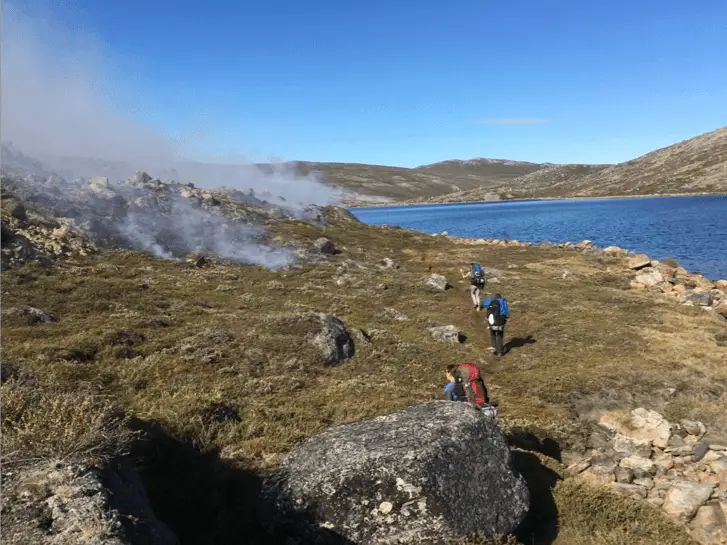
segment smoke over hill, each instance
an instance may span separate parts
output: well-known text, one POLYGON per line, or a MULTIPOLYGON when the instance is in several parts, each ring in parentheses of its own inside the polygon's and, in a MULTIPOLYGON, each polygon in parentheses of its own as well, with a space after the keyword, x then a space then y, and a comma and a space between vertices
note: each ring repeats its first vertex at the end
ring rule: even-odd
MULTIPOLYGON (((100 176, 109 178, 110 192, 121 193, 128 204, 151 193, 157 195, 161 189, 135 186, 130 199, 128 183, 121 191, 115 184, 136 171, 145 171, 161 181, 192 182, 196 187, 223 188, 226 200, 269 209, 277 207, 286 215, 302 217, 311 205, 339 204, 342 192, 324 184, 316 171, 302 176, 287 164, 271 165, 266 171, 255 165, 212 164, 191 160, 184 155, 194 155, 194 146, 140 121, 117 107, 113 100, 113 82, 106 76, 114 67, 106 60, 101 43, 90 34, 70 30, 46 14, 29 14, 7 2, 3 5, 1 62, 2 172, 15 178, 14 186, 30 198, 48 195, 48 178, 55 174, 66 182, 100 176)), ((288 258, 277 252, 271 262, 270 249, 255 240, 260 230, 250 225, 243 228, 222 217, 222 207, 197 207, 195 199, 175 198, 165 206, 131 206, 122 219, 109 216, 107 220, 124 221, 116 225, 116 233, 128 232, 127 241, 137 249, 156 252, 160 257, 171 253, 160 233, 173 233, 180 248, 206 246, 222 256, 240 261, 279 265, 288 258)), ((84 200, 100 207, 96 216, 101 217, 104 207, 92 185, 80 182, 54 196, 55 209, 65 199, 69 205, 84 200)), ((77 225, 88 219, 89 211, 86 205, 83 218, 70 216, 77 225)), ((68 213, 78 208, 60 206, 68 213)), ((166 184, 162 190, 168 195, 170 186, 166 184)))

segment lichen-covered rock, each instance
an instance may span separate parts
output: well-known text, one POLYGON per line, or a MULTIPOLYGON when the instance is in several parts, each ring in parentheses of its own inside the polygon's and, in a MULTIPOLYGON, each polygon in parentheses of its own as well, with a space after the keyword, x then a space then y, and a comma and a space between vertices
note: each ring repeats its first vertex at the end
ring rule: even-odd
POLYGON ((337 426, 311 438, 284 460, 280 471, 263 484, 261 516, 272 526, 288 525, 297 537, 305 538, 322 527, 358 545, 435 542, 481 532, 487 535, 506 534, 513 531, 525 517, 529 504, 529 492, 526 483, 513 467, 505 438, 493 420, 486 418, 469 404, 434 401, 371 420, 337 426))

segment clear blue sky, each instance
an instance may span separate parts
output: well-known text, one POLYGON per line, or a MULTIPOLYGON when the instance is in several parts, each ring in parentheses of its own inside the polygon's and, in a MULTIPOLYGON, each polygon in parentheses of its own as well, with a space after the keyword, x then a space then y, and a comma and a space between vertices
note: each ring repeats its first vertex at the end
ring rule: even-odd
POLYGON ((14 0, 19 8, 44 2, 62 24, 94 31, 105 44, 121 107, 170 132, 205 130, 204 150, 223 153, 231 150, 258 160, 278 158, 413 166, 451 158, 491 157, 544 162, 619 162, 727 124, 727 0, 620 0, 531 0, 487 1, 375 0, 366 2, 323 0, 300 1, 182 0, 14 0))

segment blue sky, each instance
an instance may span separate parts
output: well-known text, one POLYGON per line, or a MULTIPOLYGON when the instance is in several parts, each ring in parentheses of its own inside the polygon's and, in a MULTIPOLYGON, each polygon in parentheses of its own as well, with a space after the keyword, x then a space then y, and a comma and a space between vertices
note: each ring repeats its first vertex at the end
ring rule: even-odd
POLYGON ((120 109, 171 134, 192 134, 196 153, 206 156, 233 152, 258 161, 275 158, 414 166, 452 158, 491 157, 542 162, 620 162, 727 124, 727 2, 723 0, 680 1, 616 0, 605 2, 560 0, 462 1, 399 0, 359 2, 270 0, 266 2, 161 0, 14 0, 14 5, 25 11, 42 4, 68 32, 92 33, 103 46, 104 76, 109 79, 113 102, 120 109))

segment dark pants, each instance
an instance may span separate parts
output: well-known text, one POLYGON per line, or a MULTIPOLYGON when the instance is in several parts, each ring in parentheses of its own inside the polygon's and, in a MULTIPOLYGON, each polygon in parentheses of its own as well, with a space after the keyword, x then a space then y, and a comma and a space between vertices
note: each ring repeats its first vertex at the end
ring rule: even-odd
POLYGON ((504 325, 503 328, 499 330, 490 329, 490 333, 491 345, 493 348, 496 355, 500 356, 504 355, 504 325))

